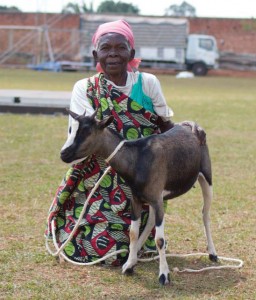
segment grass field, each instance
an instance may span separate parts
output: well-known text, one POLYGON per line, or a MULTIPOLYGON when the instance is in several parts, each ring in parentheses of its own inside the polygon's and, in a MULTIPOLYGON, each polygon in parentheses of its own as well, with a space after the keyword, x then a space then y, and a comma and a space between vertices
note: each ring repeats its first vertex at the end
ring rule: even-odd
MULTIPOLYGON (((256 134, 256 89, 255 78, 231 78, 210 76, 205 78, 177 79, 169 74, 159 76, 168 103, 175 112, 174 121, 195 120, 206 130, 213 167, 214 189, 214 200, 211 212, 213 237, 219 255, 243 259, 244 267, 239 270, 226 270, 210 271, 199 274, 183 274, 171 273, 172 285, 159 288, 158 279, 158 262, 139 263, 135 270, 134 276, 121 276, 121 268, 112 268, 99 266, 79 267, 68 264, 60 264, 46 252, 43 235, 47 213, 56 189, 67 168, 59 159, 59 151, 65 141, 67 128, 67 116, 25 115, 0 114, 0 159, 1 163, 0 184, 0 299, 149 299, 180 299, 220 300, 227 299, 256 300, 255 200, 256 178, 255 174, 256 134)), ((166 218, 166 235, 168 242, 168 252, 175 253, 206 252, 201 215, 202 202, 199 187, 197 187, 181 197, 169 202, 166 218)), ((77 73, 55 73, 0 69, 0 88, 21 89, 70 90, 76 80, 87 74, 77 73)), ((180 259, 168 258, 170 269, 177 267, 181 269, 187 267, 199 268, 209 264, 205 259, 180 259)))

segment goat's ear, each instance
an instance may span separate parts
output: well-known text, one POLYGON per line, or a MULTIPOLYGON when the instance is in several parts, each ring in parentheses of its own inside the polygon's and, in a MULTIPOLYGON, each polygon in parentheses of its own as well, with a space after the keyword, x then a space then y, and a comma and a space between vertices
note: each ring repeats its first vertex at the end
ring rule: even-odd
POLYGON ((112 116, 110 116, 107 118, 99 122, 99 127, 102 129, 106 127, 112 123, 114 119, 114 116, 110 115, 112 116))
POLYGON ((67 108, 66 109, 67 111, 71 116, 73 118, 76 120, 79 120, 80 115, 79 115, 72 111, 67 108))

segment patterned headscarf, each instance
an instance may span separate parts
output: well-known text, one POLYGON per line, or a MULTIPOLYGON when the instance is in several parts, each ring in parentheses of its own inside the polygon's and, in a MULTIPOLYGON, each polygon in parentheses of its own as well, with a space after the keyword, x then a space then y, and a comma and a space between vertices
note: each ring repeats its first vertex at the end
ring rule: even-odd
MULTIPOLYGON (((134 41, 134 37, 131 26, 124 20, 116 20, 118 21, 109 22, 101 24, 97 29, 94 35, 93 34, 92 42, 95 48, 101 36, 108 33, 115 32, 113 33, 118 33, 124 36, 127 40, 132 48, 134 49, 135 44, 134 41)), ((132 71, 133 68, 138 68, 139 64, 140 64, 141 60, 137 58, 132 59, 128 64, 128 71, 132 71)), ((102 72, 102 69, 99 63, 98 63, 96 67, 97 71, 102 72)))

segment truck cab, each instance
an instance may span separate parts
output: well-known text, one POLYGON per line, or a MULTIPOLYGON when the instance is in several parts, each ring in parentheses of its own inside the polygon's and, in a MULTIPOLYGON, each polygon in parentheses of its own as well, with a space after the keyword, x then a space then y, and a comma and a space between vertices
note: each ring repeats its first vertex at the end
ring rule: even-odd
POLYGON ((195 75, 200 76, 206 75, 209 69, 214 69, 218 68, 218 63, 219 55, 215 38, 212 36, 206 35, 192 34, 188 36, 185 61, 186 61, 187 69, 193 72, 195 75))

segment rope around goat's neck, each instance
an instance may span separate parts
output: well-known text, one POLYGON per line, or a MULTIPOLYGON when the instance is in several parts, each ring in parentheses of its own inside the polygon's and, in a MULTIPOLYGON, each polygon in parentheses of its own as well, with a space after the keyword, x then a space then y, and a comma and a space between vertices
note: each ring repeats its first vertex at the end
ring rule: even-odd
POLYGON ((110 160, 115 156, 117 152, 121 149, 125 142, 125 140, 122 140, 117 146, 114 150, 109 156, 109 157, 104 160, 106 161, 104 162, 109 163, 110 160))

